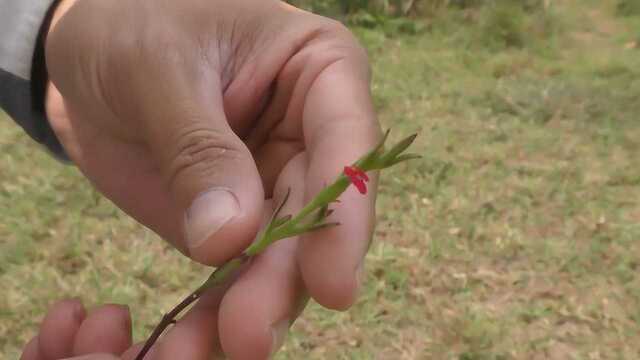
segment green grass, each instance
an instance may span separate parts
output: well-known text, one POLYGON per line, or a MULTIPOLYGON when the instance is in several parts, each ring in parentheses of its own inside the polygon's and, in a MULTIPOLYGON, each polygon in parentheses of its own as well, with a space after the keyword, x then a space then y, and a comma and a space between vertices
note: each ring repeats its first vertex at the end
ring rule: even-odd
MULTIPOLYGON (((296 323, 279 359, 640 359, 640 104, 640 50, 624 47, 638 38, 639 17, 617 17, 617 1, 572 1, 554 2, 548 20, 554 31, 528 32, 517 46, 489 46, 497 36, 482 9, 447 11, 426 23, 424 31, 417 35, 387 34, 378 29, 354 29, 370 50, 375 75, 373 91, 384 127, 392 127, 394 140, 417 130, 420 134, 415 149, 425 158, 385 173, 381 186, 378 229, 367 260, 368 276, 360 300, 349 313, 332 313, 312 304, 296 323)), ((186 261, 95 193, 77 171, 53 162, 8 121, 0 121, 0 323, 0 353, 12 359, 33 334, 48 305, 62 297, 81 296, 91 304, 114 302, 132 303, 136 338, 141 339, 164 311, 207 275, 207 271, 186 261)), ((522 13, 522 24, 535 24, 537 13, 522 13)))
POLYGON ((634 0, 617 0, 617 11, 618 15, 625 16, 636 16, 640 15, 640 3, 634 0))

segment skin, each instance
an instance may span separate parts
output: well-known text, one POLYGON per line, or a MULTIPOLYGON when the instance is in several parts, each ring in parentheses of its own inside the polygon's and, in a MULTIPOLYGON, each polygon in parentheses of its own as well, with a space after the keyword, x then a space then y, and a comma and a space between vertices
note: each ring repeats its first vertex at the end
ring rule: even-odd
MULTIPOLYGON (((373 147, 381 136, 371 101, 369 63, 365 52, 346 28, 334 21, 301 11, 276 0, 186 0, 182 1, 138 0, 113 1, 67 0, 59 6, 46 43, 47 65, 51 78, 46 106, 51 125, 74 163, 108 199, 194 260, 215 267, 249 246, 259 228, 290 187, 293 193, 283 213, 294 213, 346 166, 373 147), (239 202, 240 213, 198 246, 189 246, 185 234, 185 215, 199 195, 213 188, 229 189, 239 202)), ((257 258, 226 289, 213 289, 164 336, 147 359, 208 359, 222 353, 232 359, 267 359, 282 342, 287 328, 302 311, 309 296, 329 309, 345 310, 353 304, 359 287, 364 257, 372 235, 375 218, 376 177, 372 178, 367 196, 360 195, 353 186, 344 194, 332 218, 343 225, 277 243, 257 258)), ((140 345, 131 345, 130 312, 121 306, 107 305, 87 312, 78 300, 65 300, 51 307, 35 338, 24 347, 23 360, 49 360, 74 357, 88 360, 133 358, 140 345)))

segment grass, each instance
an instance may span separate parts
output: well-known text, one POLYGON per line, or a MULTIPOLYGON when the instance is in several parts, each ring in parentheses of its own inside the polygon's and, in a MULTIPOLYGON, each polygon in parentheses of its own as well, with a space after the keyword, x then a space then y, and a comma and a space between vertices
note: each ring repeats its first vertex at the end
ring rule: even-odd
POLYGON ((617 0, 617 11, 618 15, 625 16, 635 16, 640 15, 640 5, 637 1, 631 0, 617 0))
MULTIPOLYGON (((450 11, 427 23, 425 32, 411 36, 361 28, 354 30, 370 49, 375 75, 373 91, 384 127, 393 127, 395 140, 415 130, 421 133, 415 148, 425 159, 388 172, 382 181, 377 232, 367 260, 368 276, 360 300, 349 313, 332 313, 312 304, 297 322, 278 359, 640 359, 640 135, 640 50, 624 46, 637 39, 640 19, 633 16, 617 17, 617 1, 570 0, 553 3, 553 32, 526 35, 517 46, 489 46, 483 39, 496 39, 486 18, 471 10, 450 11)), ((140 340, 164 311, 202 279, 208 271, 186 261, 95 193, 75 169, 56 164, 8 121, 0 121, 0 131, 0 351, 8 359, 18 358, 20 348, 33 334, 47 307, 58 298, 82 295, 88 303, 119 302, 133 304, 135 335, 140 340), (161 294, 162 303, 152 302, 151 295, 161 294)), ((533 24, 535 14, 523 13, 522 24, 533 24)))

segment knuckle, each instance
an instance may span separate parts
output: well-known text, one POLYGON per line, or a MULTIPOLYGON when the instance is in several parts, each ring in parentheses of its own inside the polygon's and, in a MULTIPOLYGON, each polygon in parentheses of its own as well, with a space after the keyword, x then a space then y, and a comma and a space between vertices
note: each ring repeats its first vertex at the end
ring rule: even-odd
POLYGON ((327 19, 326 28, 329 32, 333 34, 338 38, 342 39, 344 43, 354 46, 359 46, 359 42, 353 33, 346 25, 339 21, 332 19, 327 19))
POLYGON ((366 49, 346 25, 336 20, 330 19, 326 19, 322 27, 322 32, 327 34, 327 45, 329 52, 339 55, 343 58, 354 58, 368 63, 368 57, 366 49))
POLYGON ((236 161, 240 158, 240 151, 230 145, 228 139, 222 132, 206 128, 193 128, 187 129, 176 136, 175 145, 175 151, 169 163, 169 172, 171 175, 171 183, 183 174, 187 172, 194 172, 200 175, 207 175, 214 176, 216 172, 220 172, 220 164, 236 161))
POLYGON ((336 33, 349 34, 351 33, 347 26, 345 25, 341 22, 337 20, 329 18, 325 18, 326 24, 327 29, 336 32, 336 33))

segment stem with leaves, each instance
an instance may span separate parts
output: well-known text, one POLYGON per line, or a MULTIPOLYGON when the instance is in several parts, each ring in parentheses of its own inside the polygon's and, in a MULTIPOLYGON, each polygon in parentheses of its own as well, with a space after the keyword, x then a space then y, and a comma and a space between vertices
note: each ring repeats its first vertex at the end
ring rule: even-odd
MULTIPOLYGON (((322 190, 305 206, 294 216, 290 215, 280 216, 281 211, 289 198, 290 190, 277 208, 268 224, 258 235, 255 241, 240 255, 228 261, 214 271, 204 283, 165 315, 156 327, 135 359, 142 360, 167 327, 175 323, 178 315, 190 305, 199 299, 206 290, 222 285, 245 264, 261 253, 269 246, 277 241, 320 229, 339 225, 339 223, 326 221, 333 211, 328 207, 332 203, 337 202, 338 198, 349 186, 354 180, 343 172, 333 183, 322 190)), ((402 162, 421 157, 414 154, 403 154, 416 138, 417 134, 405 138, 386 151, 384 146, 389 134, 387 130, 382 140, 375 148, 354 163, 349 167, 363 173, 388 168, 402 162)))

